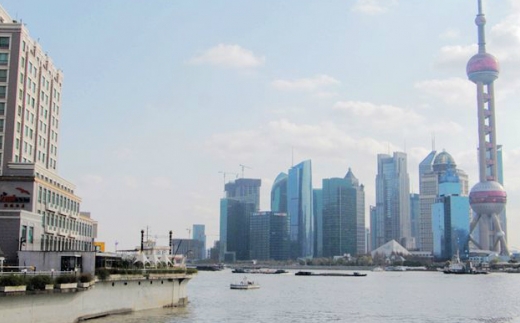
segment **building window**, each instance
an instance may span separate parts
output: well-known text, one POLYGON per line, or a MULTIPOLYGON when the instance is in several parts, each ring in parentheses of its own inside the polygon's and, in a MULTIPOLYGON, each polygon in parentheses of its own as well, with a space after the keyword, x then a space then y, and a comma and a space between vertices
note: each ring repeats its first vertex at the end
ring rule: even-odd
POLYGON ((0 82, 6 82, 7 80, 7 70, 1 69, 0 72, 0 82))
POLYGON ((4 102, 0 102, 0 116, 5 115, 5 104, 4 102))
POLYGON ((29 227, 28 236, 28 243, 31 243, 31 245, 34 241, 34 227, 29 227))
POLYGON ((5 49, 5 48, 9 48, 9 44, 10 40, 9 37, 0 37, 0 48, 5 49))
POLYGON ((3 132, 4 130, 4 119, 0 119, 0 132, 3 132))
POLYGON ((7 65, 8 63, 8 54, 6 53, 0 53, 0 65, 7 65))
POLYGON ((20 250, 22 246, 27 240, 27 227, 28 226, 24 225, 22 227, 20 239, 20 250))
POLYGON ((6 86, 0 86, 0 98, 4 99, 6 96, 6 88, 7 90, 6 86))

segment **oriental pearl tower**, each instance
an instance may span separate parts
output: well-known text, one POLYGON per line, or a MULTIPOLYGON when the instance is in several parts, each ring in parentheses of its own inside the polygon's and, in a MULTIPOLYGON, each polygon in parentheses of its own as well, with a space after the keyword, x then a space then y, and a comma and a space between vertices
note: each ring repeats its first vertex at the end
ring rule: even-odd
POLYGON ((493 251, 505 256, 509 256, 505 235, 501 227, 498 217, 504 208, 507 200, 506 190, 497 182, 497 155, 495 109, 494 88, 494 82, 499 76, 499 65, 497 59, 486 51, 484 27, 486 23, 482 8, 482 0, 478 0, 478 13, 475 20, 478 30, 478 53, 468 61, 466 70, 469 80, 476 84, 477 92, 477 98, 479 153, 479 182, 471 190, 469 198, 471 207, 476 214, 470 226, 470 239, 479 249, 493 251), (479 231, 479 241, 475 241, 471 235, 478 225, 479 231))

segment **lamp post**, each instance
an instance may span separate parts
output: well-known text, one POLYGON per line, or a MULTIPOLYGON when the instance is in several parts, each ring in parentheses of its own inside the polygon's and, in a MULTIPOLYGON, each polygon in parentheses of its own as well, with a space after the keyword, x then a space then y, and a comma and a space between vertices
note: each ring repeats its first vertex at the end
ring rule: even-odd
POLYGON ((3 272, 3 268, 5 259, 5 257, 0 257, 0 272, 3 272))

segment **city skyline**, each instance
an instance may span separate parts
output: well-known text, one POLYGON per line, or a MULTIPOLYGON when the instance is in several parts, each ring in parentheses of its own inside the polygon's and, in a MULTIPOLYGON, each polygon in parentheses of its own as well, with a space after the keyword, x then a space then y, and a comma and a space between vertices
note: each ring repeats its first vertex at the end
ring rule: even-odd
MULTIPOLYGON (((431 150, 430 143, 435 136, 435 151, 447 150, 468 174, 470 187, 478 182, 477 146, 474 87, 465 74, 466 61, 476 52, 474 16, 477 1, 440 1, 418 4, 414 1, 348 1, 323 5, 310 1, 209 4, 201 1, 179 4, 160 3, 123 5, 122 0, 103 4, 86 4, 51 1, 41 3, 25 0, 7 0, 1 4, 13 17, 26 23, 32 37, 38 40, 64 74, 60 129, 59 174, 76 184, 83 211, 90 211, 99 224, 99 240, 125 248, 136 246, 141 228, 151 226, 151 235, 164 235, 172 229, 176 238, 186 238, 186 229, 197 223, 205 223, 209 248, 218 237, 219 201, 223 194, 222 176, 219 171, 240 173, 240 165, 248 165, 244 177, 262 179, 260 210, 268 210, 271 186, 279 172, 288 170, 297 161, 311 159, 313 164, 313 188, 321 187, 321 179, 341 176, 350 166, 365 186, 367 210, 375 201, 376 154, 397 151, 407 152, 411 192, 419 192, 418 164, 431 150), (416 33, 408 32, 413 25, 416 33)), ((496 82, 498 141, 503 147, 504 185, 509 197, 507 207, 510 249, 520 249, 520 218, 520 170, 516 165, 520 152, 520 144, 515 136, 515 123, 520 113, 515 105, 519 98, 520 76, 514 74, 520 62, 512 53, 520 50, 520 5, 514 1, 494 2, 486 1, 484 10, 487 18, 487 47, 501 62, 501 77, 496 82)))

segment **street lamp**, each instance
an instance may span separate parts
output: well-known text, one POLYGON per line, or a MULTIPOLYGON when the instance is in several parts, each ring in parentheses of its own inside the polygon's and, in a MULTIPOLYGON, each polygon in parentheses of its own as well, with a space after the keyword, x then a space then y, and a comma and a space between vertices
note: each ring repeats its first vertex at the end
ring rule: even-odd
POLYGON ((0 257, 0 272, 3 272, 3 268, 5 259, 5 257, 0 257))

